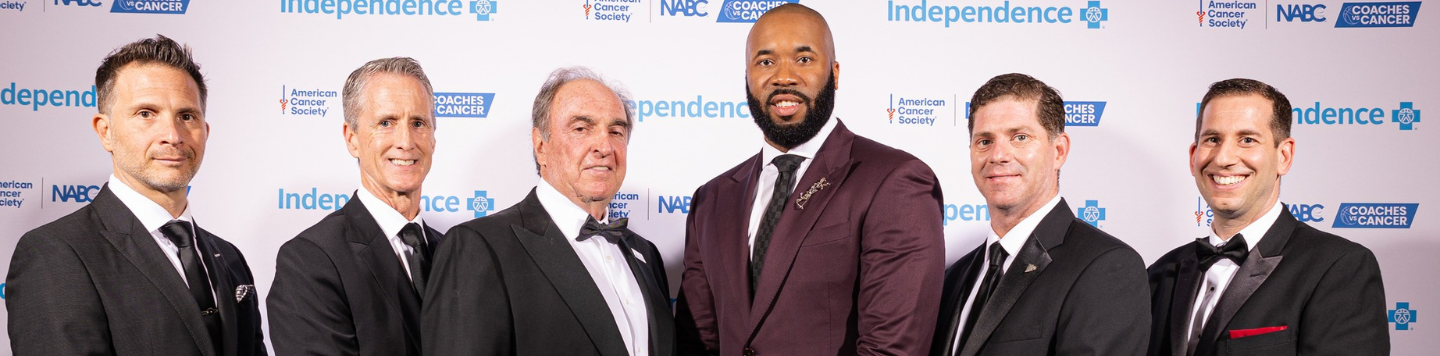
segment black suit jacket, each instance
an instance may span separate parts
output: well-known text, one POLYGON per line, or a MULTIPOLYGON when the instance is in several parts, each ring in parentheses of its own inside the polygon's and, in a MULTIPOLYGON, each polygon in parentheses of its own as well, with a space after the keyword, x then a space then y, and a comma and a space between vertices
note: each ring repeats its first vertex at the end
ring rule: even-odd
MULTIPOLYGON (((1203 330, 1195 355, 1389 355, 1389 344, 1383 283, 1377 261, 1372 252, 1360 245, 1301 223, 1286 209, 1251 251, 1221 296, 1203 330), (1277 327, 1284 330, 1237 338, 1230 338, 1230 331, 1277 327)), ((1190 242, 1160 257, 1148 270, 1153 297, 1153 322, 1148 355, 1184 355, 1186 326, 1203 274, 1199 269, 1194 244, 1190 242)))
POLYGON ((26 233, 18 242, 7 277, 6 303, 11 350, 17 355, 214 355, 214 342, 220 342, 225 356, 266 355, 253 279, 244 257, 234 246, 196 225, 196 242, 206 253, 200 254, 209 273, 223 327, 224 340, 212 340, 184 280, 143 225, 106 185, 91 203, 73 213, 26 233), (237 286, 248 286, 244 295, 237 292, 237 286))
MULTIPOLYGON (((282 246, 278 254, 275 280, 267 299, 272 341, 278 355, 316 354, 333 355, 421 356, 420 315, 421 301, 386 235, 361 201, 353 195, 347 204, 282 246)), ((441 236, 439 232, 426 226, 425 231, 428 243, 435 244, 441 236)))
MULTIPOLYGON (((1002 277, 999 285, 983 309, 960 355, 1140 355, 1144 353, 1150 320, 1148 296, 1143 261, 1138 253, 1121 241, 1076 218, 1063 199, 1039 223, 1002 277)), ((964 323, 954 317, 957 310, 962 308, 973 285, 963 282, 967 277, 982 270, 986 246, 982 245, 947 269, 942 303, 931 355, 950 355, 956 331, 964 323)), ((978 276, 973 283, 979 283, 983 276, 978 276)))
MULTIPOLYGON (((626 348, 604 298, 578 256, 566 240, 575 237, 562 235, 533 191, 521 202, 500 212, 453 227, 439 246, 427 287, 422 322, 425 355, 627 355, 626 348)), ((651 355, 662 356, 675 355, 674 321, 669 304, 668 284, 662 258, 652 243, 626 229, 626 244, 641 255, 639 259, 627 255, 631 269, 642 290, 648 307, 651 355)))

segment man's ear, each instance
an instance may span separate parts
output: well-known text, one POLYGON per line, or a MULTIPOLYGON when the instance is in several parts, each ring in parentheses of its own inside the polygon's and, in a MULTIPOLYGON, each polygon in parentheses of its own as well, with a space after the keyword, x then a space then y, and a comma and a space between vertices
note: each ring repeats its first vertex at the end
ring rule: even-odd
POLYGON ((100 113, 96 113, 92 118, 92 127, 95 131, 104 149, 108 152, 113 152, 113 135, 111 123, 108 115, 100 113))

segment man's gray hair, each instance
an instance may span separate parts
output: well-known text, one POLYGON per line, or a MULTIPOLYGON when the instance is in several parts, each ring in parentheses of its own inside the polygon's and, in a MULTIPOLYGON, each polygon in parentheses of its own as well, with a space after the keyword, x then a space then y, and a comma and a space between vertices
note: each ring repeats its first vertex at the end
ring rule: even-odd
MULTIPOLYGON (((543 140, 548 141, 550 134, 550 113, 554 99, 560 88, 570 82, 578 80, 592 80, 604 86, 616 95, 624 108, 627 125, 627 137, 634 129, 634 103, 629 92, 623 86, 616 82, 609 81, 588 68, 579 66, 556 69, 552 71, 542 86, 534 101, 532 112, 532 127, 538 129, 543 140)), ((540 169, 537 157, 536 168, 538 173, 540 169)))
POLYGON ((345 122, 351 129, 358 129, 356 121, 361 110, 361 97, 366 84, 375 74, 388 73, 409 76, 419 81, 423 86, 427 100, 431 104, 429 109, 433 111, 434 92, 431 84, 418 61, 408 57, 394 57, 373 60, 366 63, 352 72, 347 79, 343 88, 342 95, 345 122))

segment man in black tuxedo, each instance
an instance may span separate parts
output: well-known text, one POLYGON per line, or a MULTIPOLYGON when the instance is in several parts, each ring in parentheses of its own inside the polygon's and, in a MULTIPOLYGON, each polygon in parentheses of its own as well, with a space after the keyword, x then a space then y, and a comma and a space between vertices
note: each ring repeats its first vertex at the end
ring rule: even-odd
POLYGON ((435 264, 425 298, 422 325, 425 355, 550 355, 665 356, 675 354, 675 333, 664 263, 654 245, 625 227, 626 221, 607 214, 607 206, 620 187, 626 172, 626 151, 634 119, 627 94, 585 68, 564 68, 553 72, 542 87, 532 110, 532 144, 541 180, 523 201, 501 212, 454 226, 436 252, 435 264))
POLYGON ((164 36, 129 43, 106 56, 96 74, 98 112, 91 123, 103 147, 112 154, 112 175, 92 202, 73 213, 26 233, 17 244, 7 278, 8 328, 12 352, 17 355, 266 355, 253 279, 244 257, 234 246, 196 225, 187 200, 188 186, 201 164, 209 131, 205 116, 207 88, 189 49, 164 36))
POLYGON ((1190 147, 1190 167, 1200 193, 1214 212, 1210 235, 1172 250, 1149 267, 1153 321, 1148 355, 1294 355, 1298 354, 1389 355, 1389 345, 1383 283, 1375 256, 1365 247, 1297 221, 1279 201, 1280 177, 1287 173, 1293 161, 1295 141, 1290 135, 1292 112, 1288 99, 1272 86, 1251 79, 1232 79, 1213 83, 1203 99, 1196 125, 1195 142, 1190 147))
POLYGON ((1064 103, 1056 90, 1024 74, 1006 74, 991 79, 973 94, 970 116, 970 147, 973 179, 989 206, 992 230, 985 243, 957 261, 946 273, 942 303, 930 355, 1139 355, 1144 352, 1149 318, 1143 259, 1126 244, 1077 218, 1058 193, 1059 171, 1068 156, 1070 141, 1064 130, 1064 103))
POLYGON ((433 250, 442 235, 427 226, 419 215, 422 184, 430 168, 435 144, 435 119, 433 113, 433 89, 418 62, 409 58, 398 57, 372 60, 350 74, 342 92, 345 117, 343 133, 348 150, 359 162, 361 187, 345 205, 282 246, 278 254, 275 280, 267 300, 271 334, 277 354, 374 355, 421 356, 420 312, 425 281, 433 250))

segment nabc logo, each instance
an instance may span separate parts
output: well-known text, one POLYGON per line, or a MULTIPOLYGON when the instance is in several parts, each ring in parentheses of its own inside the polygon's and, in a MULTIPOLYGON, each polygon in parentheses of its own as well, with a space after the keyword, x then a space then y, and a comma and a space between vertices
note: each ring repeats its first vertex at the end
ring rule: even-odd
POLYGON ((660 15, 665 16, 705 17, 709 15, 707 0, 659 0, 660 4, 660 15))
POLYGON ((658 204, 657 213, 674 213, 678 211, 682 214, 688 214, 690 211, 692 200, 692 196, 658 196, 658 204))
POLYGON ((102 188, 98 185, 63 185, 57 184, 52 186, 52 202, 69 202, 86 203, 92 201, 102 188))
POLYGON ((1288 209, 1292 216, 1302 222, 1323 222, 1325 221, 1322 210, 1326 207, 1320 204, 1287 204, 1288 209))
POLYGON ((1332 227, 1337 228, 1410 228, 1414 218, 1415 213, 1418 208, 1419 203, 1341 203, 1332 227))
POLYGON ((1325 14, 1326 5, 1322 4, 1276 4, 1276 22, 1293 22, 1297 21, 1302 22, 1323 22, 1327 21, 1325 14))
POLYGON ((102 5, 102 2, 97 0, 54 0, 54 5, 80 6, 85 6, 98 7, 102 5))

